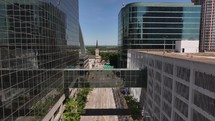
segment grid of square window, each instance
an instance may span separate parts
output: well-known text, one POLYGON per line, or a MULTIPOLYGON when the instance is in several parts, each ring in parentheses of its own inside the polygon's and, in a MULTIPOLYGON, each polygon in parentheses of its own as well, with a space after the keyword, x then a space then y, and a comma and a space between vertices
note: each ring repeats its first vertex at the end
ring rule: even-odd
POLYGON ((70 66, 75 66, 78 60, 79 42, 79 29, 78 6, 78 0, 11 0, 0 0, 0 120, 41 120, 56 102, 63 93, 64 89, 63 73, 60 71, 52 71, 49 69, 72 67, 70 66))

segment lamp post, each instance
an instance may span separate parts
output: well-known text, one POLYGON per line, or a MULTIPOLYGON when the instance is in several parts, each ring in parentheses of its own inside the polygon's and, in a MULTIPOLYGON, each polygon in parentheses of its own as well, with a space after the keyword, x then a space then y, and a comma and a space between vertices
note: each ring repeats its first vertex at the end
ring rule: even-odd
POLYGON ((172 52, 174 49, 174 41, 172 41, 172 52))
POLYGON ((165 53, 165 45, 166 37, 164 37, 163 40, 164 40, 163 49, 163 53, 165 53))
POLYGON ((142 30, 142 21, 140 21, 141 29, 140 33, 141 32, 141 41, 143 37, 142 36, 143 35, 142 30))
MULTIPOLYGON (((143 37, 142 37, 142 21, 141 20, 137 20, 137 28, 139 30, 139 27, 140 27, 140 33, 139 34, 141 34, 140 38, 141 37, 141 40, 143 37), (139 25, 141 25, 139 26, 139 25)), ((139 31, 138 31, 139 32, 139 31)))
POLYGON ((164 46, 163 44, 164 48, 163 52, 164 51, 165 54, 166 46, 165 48, 166 44, 166 38, 168 38, 168 36, 166 36, 163 38, 164 42, 164 46))

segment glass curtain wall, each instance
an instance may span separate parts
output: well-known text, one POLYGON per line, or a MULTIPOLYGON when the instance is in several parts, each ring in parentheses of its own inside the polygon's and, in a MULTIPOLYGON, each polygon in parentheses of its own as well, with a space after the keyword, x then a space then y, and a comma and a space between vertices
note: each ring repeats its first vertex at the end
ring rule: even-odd
POLYGON ((51 69, 73 67, 75 67, 79 56, 79 33, 78 0, 0 0, 0 120, 10 121, 15 120, 41 120, 63 94, 64 90, 63 71, 51 71, 51 69))
POLYGON ((121 63, 121 67, 127 67, 127 49, 164 49, 171 50, 175 49, 175 41, 187 40, 190 41, 199 41, 200 17, 201 9, 200 5, 195 5, 191 3, 146 3, 141 2, 137 3, 132 3, 127 5, 120 10, 118 17, 118 43, 120 50, 121 55, 120 59, 121 63))

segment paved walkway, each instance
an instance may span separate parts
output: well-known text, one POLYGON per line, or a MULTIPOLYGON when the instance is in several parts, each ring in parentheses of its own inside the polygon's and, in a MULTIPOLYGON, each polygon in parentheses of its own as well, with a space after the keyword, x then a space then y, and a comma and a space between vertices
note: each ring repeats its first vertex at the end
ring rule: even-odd
POLYGON ((92 116, 81 116, 81 120, 79 121, 118 121, 118 117, 115 115, 101 115, 105 113, 107 114, 111 114, 111 109, 116 109, 115 102, 113 96, 112 88, 94 88, 92 92, 88 95, 88 102, 86 104, 85 109, 88 110, 92 111, 91 114, 96 114, 92 116), (96 111, 100 111, 97 113, 96 113, 96 111), (104 110, 99 110, 99 109, 103 109, 104 110), (93 112, 94 110, 95 112, 95 113, 93 112), (98 114, 99 115, 95 115, 97 114, 98 114))

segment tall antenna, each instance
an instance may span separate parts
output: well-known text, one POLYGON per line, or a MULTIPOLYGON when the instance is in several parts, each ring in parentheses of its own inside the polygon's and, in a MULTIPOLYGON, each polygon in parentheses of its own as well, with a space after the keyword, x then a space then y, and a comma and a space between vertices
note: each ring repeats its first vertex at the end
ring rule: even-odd
POLYGON ((96 48, 98 48, 98 40, 96 40, 96 48))
POLYGON ((58 7, 60 5, 61 1, 62 0, 58 0, 57 5, 58 7))
POLYGON ((122 7, 125 7, 125 2, 126 4, 125 0, 121 0, 124 1, 122 3, 122 7))
POLYGON ((122 5, 122 7, 125 7, 125 2, 123 2, 122 5))

